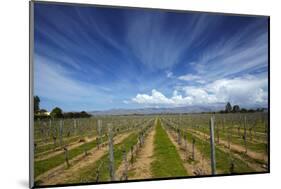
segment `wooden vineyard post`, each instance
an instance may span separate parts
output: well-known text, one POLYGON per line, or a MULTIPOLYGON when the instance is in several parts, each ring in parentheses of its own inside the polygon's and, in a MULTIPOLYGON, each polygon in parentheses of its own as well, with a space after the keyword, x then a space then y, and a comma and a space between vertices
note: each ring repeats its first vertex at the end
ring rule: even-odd
POLYGON ((100 181, 99 180, 100 174, 100 169, 103 167, 104 161, 102 161, 96 170, 96 182, 100 181))
POLYGON ((126 180, 128 179, 128 169, 127 160, 127 156, 125 147, 123 147, 123 161, 125 166, 124 167, 123 177, 125 181, 126 180))
POLYGON ((55 126, 55 123, 53 126, 53 136, 52 136, 54 144, 54 149, 56 146, 57 132, 57 130, 55 126))
POLYGON ((181 135, 179 127, 177 130, 178 138, 178 145, 181 145, 181 135))
POLYGON ((242 126, 242 118, 240 114, 238 129, 238 135, 240 138, 240 129, 242 126))
POLYGON ((50 137, 52 130, 52 122, 50 118, 49 123, 49 135, 48 133, 49 137, 50 137))
POLYGON ((250 137, 250 141, 252 141, 252 128, 253 130, 252 126, 249 130, 250 137))
POLYGON ((230 142, 232 133, 233 123, 233 119, 231 122, 231 127, 227 127, 227 135, 228 145, 228 149, 230 149, 230 142))
POLYGON ((47 139, 46 132, 47 134, 46 129, 46 123, 44 122, 40 122, 42 123, 41 126, 41 133, 42 137, 45 141, 46 143, 47 139))
POLYGON ((178 128, 178 145, 181 145, 181 134, 180 129, 182 125, 182 114, 180 114, 180 116, 178 128))
POLYGON ((245 115, 244 120, 244 133, 243 137, 245 149, 245 155, 247 152, 247 146, 246 133, 246 129, 247 119, 245 115))
MULTIPOLYGON (((265 131, 266 139, 265 146, 266 154, 270 153, 269 152, 269 144, 268 143, 269 139, 268 136, 269 138, 268 122, 266 121, 264 122, 265 126, 265 131)), ((264 158, 264 159, 267 170, 269 165, 268 164, 268 158, 267 160, 264 155, 264 158)))
POLYGON ((101 133, 101 127, 102 123, 101 120, 98 120, 98 125, 97 132, 98 130, 97 144, 99 150, 100 148, 100 144, 102 143, 101 140, 102 140, 101 136, 102 138, 101 133))
POLYGON ((68 150, 65 146, 63 149, 65 154, 65 160, 68 168, 70 166, 68 156, 68 150))
POLYGON ((76 137, 77 133, 76 130, 77 124, 76 119, 72 120, 74 121, 74 134, 76 137))
POLYGON ((145 145, 144 144, 144 134, 142 130, 140 137, 141 141, 141 146, 145 145))
POLYGON ((223 128, 223 133, 225 130, 225 118, 223 118, 222 124, 223 128))
POLYGON ((134 146, 131 146, 131 164, 133 164, 134 160, 134 155, 133 154, 134 150, 134 146))
POLYGON ((196 139, 192 138, 192 160, 195 161, 195 140, 196 139))
POLYGON ((187 147, 187 137, 185 133, 184 138, 184 142, 185 156, 186 160, 188 160, 188 159, 187 156, 188 158, 187 147))
POLYGON ((210 137, 211 153, 211 165, 212 175, 215 175, 216 173, 216 165, 215 150, 214 129, 214 117, 211 117, 210 120, 210 137))
POLYGON ((112 125, 110 124, 108 124, 109 134, 109 166, 110 180, 113 181, 115 180, 115 176, 114 161, 114 153, 113 142, 113 138, 112 125))
POLYGON ((218 123, 216 129, 217 127, 216 131, 217 129, 217 142, 219 145, 219 139, 220 141, 219 134, 219 126, 218 123))
POLYGON ((63 133, 63 120, 60 120, 60 126, 59 130, 60 138, 60 146, 62 146, 62 141, 63 143, 62 139, 63 141, 63 135, 62 137, 63 133))
POLYGON ((256 120, 253 128, 254 130, 254 138, 256 138, 257 140, 256 129, 257 125, 257 121, 256 120))

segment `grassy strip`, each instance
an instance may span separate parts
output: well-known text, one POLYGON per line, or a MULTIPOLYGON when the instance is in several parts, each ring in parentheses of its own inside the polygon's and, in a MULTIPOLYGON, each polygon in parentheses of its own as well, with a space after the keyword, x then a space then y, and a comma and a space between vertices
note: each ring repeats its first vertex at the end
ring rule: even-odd
MULTIPOLYGON (((249 149, 256 152, 261 153, 267 154, 266 153, 266 143, 253 143, 249 138, 251 137, 247 136, 248 137, 247 141, 247 145, 248 149, 249 149)), ((231 138, 231 143, 242 146, 244 146, 244 141, 241 133, 241 136, 236 135, 232 135, 231 138)), ((220 131, 219 136, 221 140, 227 141, 227 136, 228 138, 226 131, 224 133, 220 127, 220 131)), ((209 133, 208 129, 196 129, 199 131, 208 135, 209 137, 209 133)), ((243 133, 243 130, 242 130, 239 132, 243 133)), ((215 131, 215 138, 217 134, 215 131)), ((247 135, 249 135, 248 132, 247 135)), ((253 137, 254 139, 254 136, 253 137)))
MULTIPOLYGON (((254 170, 248 166, 245 162, 230 155, 222 150, 216 146, 216 168, 221 171, 223 171, 220 173, 229 174, 230 174, 230 166, 231 160, 233 160, 234 168, 232 171, 232 173, 241 173, 252 172, 256 171, 254 170)), ((210 158, 211 152, 210 143, 197 137, 191 133, 189 132, 186 133, 186 134, 188 142, 191 143, 192 143, 192 138, 194 138, 196 142, 195 143, 196 148, 206 157, 204 158, 210 158)))
MULTIPOLYGON (((238 155, 242 157, 246 161, 250 163, 263 164, 267 163, 263 160, 254 159, 250 157, 246 154, 243 152, 239 152, 235 150, 231 149, 231 153, 233 154, 233 153, 238 155)), ((219 145, 219 147, 224 149, 224 151, 228 151, 229 149, 224 145, 220 143, 221 144, 216 144, 218 148, 219 145)), ((205 142, 208 140, 203 139, 203 137, 201 137, 201 140, 204 140, 205 142)))
MULTIPOLYGON (((40 146, 37 147, 35 151, 35 157, 36 157, 42 153, 49 150, 59 147, 59 140, 58 138, 56 146, 52 143, 46 145, 40 146)), ((76 141, 80 138, 80 136, 76 136, 68 139, 63 139, 63 145, 64 145, 75 142, 76 141)))
MULTIPOLYGON (((105 155, 93 164, 89 165, 79 172, 74 174, 72 178, 69 180, 65 182, 68 183, 78 183, 82 182, 84 183, 91 182, 95 182, 96 180, 96 170, 101 164, 103 161, 103 165, 100 169, 100 174, 99 181, 108 181, 109 179, 109 153, 106 153, 105 155)), ((128 152, 129 151, 131 146, 136 144, 137 142, 137 134, 135 133, 131 133, 122 143, 114 145, 114 161, 115 171, 121 165, 122 161, 122 151, 125 147, 126 152, 128 152)), ((116 180, 119 178, 115 178, 116 180)))
MULTIPOLYGON (((64 163, 65 161, 65 159, 64 152, 50 158, 43 160, 35 161, 35 167, 34 169, 35 173, 35 177, 59 165, 64 163)), ((88 150, 87 151, 95 147, 97 143, 95 139, 94 141, 88 143, 82 144, 82 145, 70 150, 69 150, 68 154, 69 160, 85 152, 84 151, 84 150, 88 150)), ((107 139, 106 138, 104 135, 103 140, 107 139)))
POLYGON ((153 156, 155 159, 152 163, 151 167, 153 176, 155 178, 169 177, 186 176, 188 175, 182 163, 182 161, 178 153, 177 152, 176 147, 173 145, 164 129, 162 128, 161 123, 159 119, 157 119, 156 122, 156 130, 154 142, 154 154, 153 156))

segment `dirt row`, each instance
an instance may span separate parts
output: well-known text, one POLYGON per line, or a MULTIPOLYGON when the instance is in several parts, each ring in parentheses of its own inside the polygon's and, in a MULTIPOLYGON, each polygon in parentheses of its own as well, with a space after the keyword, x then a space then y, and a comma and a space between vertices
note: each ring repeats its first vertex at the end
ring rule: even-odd
MULTIPOLYGON (((249 149, 247 149, 247 156, 248 156, 253 159, 265 161, 267 161, 267 155, 263 153, 259 153, 251 150, 249 149)), ((230 142, 230 146, 231 150, 236 151, 240 153, 244 153, 245 151, 245 147, 234 143, 230 142)), ((202 138, 200 139, 205 139, 206 134, 202 132, 195 130, 191 129, 187 129, 187 131, 189 131, 196 135, 196 136, 202 138)), ((219 144, 225 146, 223 147, 228 147, 228 141, 226 141, 220 138, 219 143, 219 144)))
MULTIPOLYGON (((186 154, 184 147, 183 146, 178 144, 177 142, 177 138, 176 134, 165 129, 168 136, 176 148, 182 160, 184 166, 189 174, 194 175, 192 176, 199 175, 209 175, 211 174, 210 163, 209 158, 204 157, 204 156, 195 146, 194 149, 194 153, 196 161, 188 161, 191 160, 190 154, 191 155, 190 149, 186 154)), ((187 146, 191 147, 193 145, 187 141, 187 146)))
MULTIPOLYGON (((107 145, 102 145, 104 146, 99 149, 96 147, 90 151, 89 151, 87 157, 83 154, 80 155, 76 157, 69 161, 71 165, 68 169, 65 164, 62 164, 40 175, 35 179, 37 180, 41 180, 40 185, 50 185, 61 184, 66 183, 66 180, 70 178, 73 174, 77 173, 85 167, 90 164, 94 163, 98 160, 105 154, 107 153, 108 149, 107 150, 107 145)), ((120 143, 132 133, 133 132, 131 132, 119 135, 118 136, 114 142, 114 144, 118 144, 120 143)))
MULTIPOLYGON (((38 161, 48 159, 61 153, 63 153, 63 151, 62 147, 58 147, 55 149, 53 149, 46 151, 43 152, 39 154, 38 153, 39 157, 35 158, 35 161, 38 161)), ((84 140, 83 142, 79 139, 76 141, 72 143, 65 145, 68 149, 69 150, 73 149, 82 145, 85 143, 91 142, 95 141, 97 137, 96 136, 91 138, 85 137, 81 138, 84 140)))
MULTIPOLYGON (((152 178, 151 169, 150 169, 153 158, 154 142, 153 144, 155 133, 155 126, 153 126, 150 130, 145 138, 143 146, 138 150, 137 156, 133 164, 132 164, 128 162, 127 164, 128 172, 129 174, 128 179, 147 179, 152 178)), ((125 162, 122 162, 122 163, 118 168, 116 171, 116 178, 119 180, 122 176, 126 166, 125 162)), ((127 159, 129 159, 131 154, 129 152, 127 155, 127 159)))
MULTIPOLYGON (((257 171, 264 171, 267 169, 263 167, 262 166, 262 165, 258 163, 255 163, 247 161, 247 159, 241 155, 242 154, 245 152, 245 148, 241 146, 231 143, 230 144, 230 150, 228 147, 228 142, 221 139, 220 140, 219 145, 216 145, 218 148, 226 153, 228 153, 232 151, 231 155, 236 158, 241 160, 247 163, 248 166, 257 171), (234 152, 238 152, 239 154, 238 154, 234 152)), ((248 149, 247 154, 244 154, 244 156, 248 156, 249 157, 253 159, 261 160, 265 160, 266 157, 260 154, 261 153, 254 152, 248 149)), ((205 134, 199 131, 189 130, 194 133, 192 134, 202 140, 206 140, 205 134)))

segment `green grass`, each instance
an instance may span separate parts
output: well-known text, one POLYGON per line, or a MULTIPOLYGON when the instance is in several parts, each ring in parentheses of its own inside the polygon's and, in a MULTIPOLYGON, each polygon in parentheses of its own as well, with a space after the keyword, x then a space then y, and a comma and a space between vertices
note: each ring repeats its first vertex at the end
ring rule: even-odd
MULTIPOLYGON (((43 160, 35 161, 35 170, 34 168, 35 173, 35 177, 63 163, 65 163, 65 159, 64 152, 50 158, 43 160)), ((88 143, 83 144, 80 146, 73 149, 69 150, 68 154, 69 160, 70 160, 80 154, 84 153, 85 148, 87 151, 95 147, 96 147, 96 140, 93 141, 88 143)), ((105 141, 105 136, 104 139, 105 141)))
MULTIPOLYGON (((56 146, 52 143, 46 145, 38 146, 35 151, 35 157, 39 155, 40 155, 40 153, 53 149, 56 147, 59 147, 59 139, 56 140, 57 144, 56 146)), ((68 138, 64 138, 63 141, 63 145, 64 145, 77 141, 80 137, 81 136, 76 136, 74 137, 68 138)))
MULTIPOLYGON (((109 162, 109 153, 104 154, 99 160, 94 163, 89 165, 79 172, 76 172, 71 179, 70 179, 64 182, 68 183, 72 183, 89 182, 95 182, 96 180, 96 170, 103 161, 103 165, 100 169, 100 177, 99 181, 108 181, 109 179, 109 166, 108 168, 109 162)), ((114 160, 115 172, 121 164, 122 162, 122 156, 123 154, 122 151, 124 147, 127 153, 129 151, 131 146, 135 145, 137 142, 137 134, 135 133, 131 133, 122 143, 114 145, 114 160)), ((117 180, 120 178, 114 178, 117 180)))
MULTIPOLYGON (((240 173, 252 172, 256 171, 254 170, 248 166, 245 162, 239 159, 234 157, 230 157, 230 155, 226 152, 222 150, 216 146, 216 169, 222 171, 219 173, 229 174, 230 172, 230 166, 231 158, 233 159, 234 167, 233 173, 240 173)), ((196 139, 195 140, 195 147, 206 157, 204 158, 210 159, 211 151, 210 145, 209 141, 202 140, 201 138, 196 137, 193 133, 189 132, 185 132, 187 138, 187 142, 192 143, 192 138, 196 139)), ((196 161, 196 156, 195 159, 196 161)))
POLYGON ((188 174, 184 167, 181 159, 177 151, 175 146, 173 145, 164 129, 162 128, 160 120, 157 117, 156 124, 156 130, 154 142, 154 154, 153 156, 155 160, 152 162, 151 169, 154 178, 172 177, 183 176, 187 176, 188 174))
MULTIPOLYGON (((247 147, 248 149, 259 153, 263 153, 266 154, 266 143, 260 142, 254 142, 250 140, 250 137, 248 131, 247 132, 247 147)), ((236 133, 236 131, 234 132, 233 133, 230 140, 231 140, 231 143, 239 145, 243 147, 244 145, 244 141, 242 137, 243 131, 243 129, 240 130, 241 134, 239 137, 236 133)), ((219 136, 221 140, 227 141, 227 129, 225 129, 224 133, 220 127, 220 131, 219 136)), ((202 129, 195 129, 197 130, 208 135, 209 137, 209 129, 205 129, 201 128, 202 129)), ((215 132, 215 136, 217 141, 217 136, 216 138, 217 132, 215 132)), ((253 138, 255 138, 254 135, 253 138)))

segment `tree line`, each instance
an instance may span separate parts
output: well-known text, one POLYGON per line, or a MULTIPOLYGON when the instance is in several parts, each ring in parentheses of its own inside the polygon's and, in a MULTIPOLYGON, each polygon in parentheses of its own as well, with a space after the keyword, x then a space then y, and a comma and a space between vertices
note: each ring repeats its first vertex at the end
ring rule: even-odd
POLYGON ((222 110, 218 112, 221 113, 248 113, 259 112, 263 112, 267 110, 265 108, 249 109, 244 108, 240 108, 240 106, 238 105, 231 106, 230 102, 227 102, 226 107, 225 105, 225 110, 222 110))
POLYGON ((40 119, 57 118, 87 118, 92 116, 85 111, 77 112, 63 112, 63 110, 61 108, 57 107, 53 108, 53 109, 48 115, 48 111, 44 109, 40 109, 40 99, 38 96, 34 96, 34 119, 40 119))

